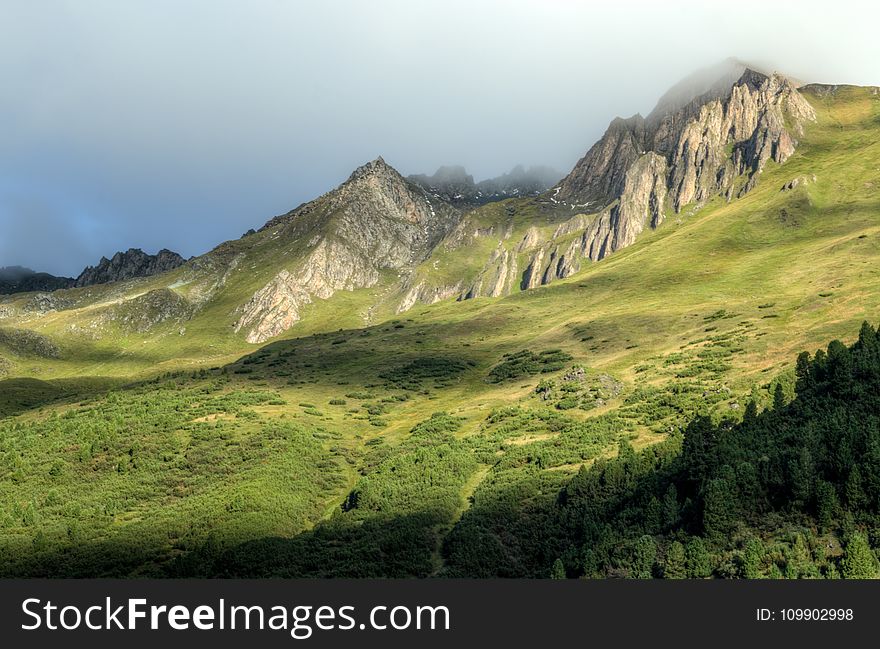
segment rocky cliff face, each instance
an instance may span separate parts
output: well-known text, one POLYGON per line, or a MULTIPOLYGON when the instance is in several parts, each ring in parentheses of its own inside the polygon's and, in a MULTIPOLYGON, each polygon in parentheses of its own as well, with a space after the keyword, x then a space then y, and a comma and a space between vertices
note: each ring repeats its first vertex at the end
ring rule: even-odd
POLYGON ((117 252, 110 260, 103 256, 97 266, 88 266, 73 283, 77 287, 82 287, 155 275, 172 270, 184 264, 186 260, 178 254, 165 249, 161 250, 155 255, 150 255, 139 249, 133 248, 125 252, 117 252))
POLYGON ((588 246, 590 258, 597 258, 632 243, 645 226, 656 227, 663 219, 666 206, 678 212, 688 204, 701 205, 718 194, 731 198, 744 194, 752 188, 768 160, 782 163, 792 154, 805 124, 816 119, 813 109, 788 79, 778 75, 767 75, 745 69, 733 85, 722 91, 717 83, 702 95, 689 99, 680 93, 664 99, 647 119, 637 115, 627 120, 615 120, 603 137, 579 162, 553 193, 552 199, 559 204, 601 211, 588 246))
POLYGON ((338 291, 372 287, 377 284, 383 271, 395 271, 404 279, 453 228, 460 216, 457 210, 405 179, 382 159, 378 158, 356 170, 347 181, 335 190, 267 223, 261 231, 270 230, 271 236, 284 240, 301 240, 306 242, 306 250, 300 259, 281 271, 240 309, 241 314, 235 326, 236 331, 245 331, 248 342, 262 342, 286 330, 301 318, 301 307, 317 298, 325 300, 338 291))
POLYGON ((517 288, 525 291, 569 276, 580 270, 583 260, 598 261, 615 251, 633 244, 644 230, 660 225, 670 212, 679 212, 687 206, 698 208, 716 195, 731 200, 752 190, 769 159, 782 164, 794 151, 805 125, 816 118, 813 109, 791 81, 782 76, 757 72, 734 60, 693 75, 666 93, 649 116, 614 120, 601 138, 558 185, 537 200, 559 214, 570 214, 549 237, 530 227, 520 242, 512 247, 505 243, 511 232, 496 227, 473 229, 466 220, 443 244, 448 248, 459 249, 481 239, 497 239, 498 245, 475 273, 454 286, 419 285, 418 291, 409 293, 401 306, 410 306, 423 295, 431 297, 459 287, 459 299, 506 294, 517 288))

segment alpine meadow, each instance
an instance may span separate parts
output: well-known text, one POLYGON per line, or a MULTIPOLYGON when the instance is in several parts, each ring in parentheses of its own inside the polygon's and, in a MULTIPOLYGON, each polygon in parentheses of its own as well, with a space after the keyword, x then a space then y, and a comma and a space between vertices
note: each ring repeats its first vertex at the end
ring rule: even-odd
POLYGON ((13 266, 0 271, 0 571, 2 577, 189 577, 864 578, 880 576, 880 239, 880 88, 806 83, 732 60, 674 86, 648 115, 615 120, 566 176, 545 167, 520 168, 478 183, 460 167, 404 177, 381 157, 365 163, 336 188, 196 258, 130 249, 67 278, 13 266))

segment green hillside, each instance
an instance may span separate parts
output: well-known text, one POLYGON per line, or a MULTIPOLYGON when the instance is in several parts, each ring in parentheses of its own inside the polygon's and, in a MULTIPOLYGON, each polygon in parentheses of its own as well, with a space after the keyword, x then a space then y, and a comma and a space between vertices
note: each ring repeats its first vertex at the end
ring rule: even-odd
MULTIPOLYGON (((391 270, 370 288, 339 292, 305 306, 303 320, 269 343, 250 345, 233 331, 235 309, 274 275, 281 260, 298 252, 268 229, 210 252, 199 268, 186 267, 146 280, 53 293, 72 305, 35 314, 23 309, 33 295, 16 296, 1 304, 18 310, 0 324, 0 495, 0 571, 5 575, 549 576, 558 563, 570 575, 617 574, 587 562, 578 544, 596 538, 561 524, 555 505, 582 469, 626 451, 676 454, 682 431, 699 416, 740 420, 752 400, 759 411, 795 398, 794 359, 837 338, 853 341, 862 322, 880 319, 880 96, 874 88, 805 89, 818 117, 784 165, 768 162, 755 189, 739 199, 716 198, 700 209, 689 206, 627 247, 561 281, 504 297, 442 302, 395 314, 399 288, 391 270), (217 289, 218 270, 242 253, 250 272, 234 273, 217 289), (191 320, 184 315, 207 294, 212 296, 191 320)), ((486 227, 510 227, 510 251, 532 226, 551 231, 563 217, 533 198, 489 204, 465 217, 486 227)), ((481 270, 490 251, 479 238, 472 247, 438 248, 415 272, 437 286, 481 270)), ((801 537, 773 538, 787 548, 812 537, 811 503, 804 503, 801 537)), ((857 518, 839 538, 853 538, 866 523, 857 518)), ((672 535, 652 545, 665 552, 672 535)), ((792 521, 779 519, 778 530, 789 530, 792 521)), ((822 530, 837 539, 835 523, 822 530)))

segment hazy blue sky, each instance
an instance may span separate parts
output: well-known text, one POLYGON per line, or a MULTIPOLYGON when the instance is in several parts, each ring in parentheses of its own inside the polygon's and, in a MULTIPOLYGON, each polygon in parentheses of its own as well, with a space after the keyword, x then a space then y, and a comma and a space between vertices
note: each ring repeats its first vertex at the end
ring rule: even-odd
POLYGON ((4 132, 0 162, 0 265, 20 264, 56 273, 77 274, 83 266, 119 249, 168 247, 188 256, 200 253, 334 187, 358 165, 381 154, 403 173, 432 172, 439 164, 462 163, 479 179, 506 171, 516 163, 552 165, 565 172, 587 150, 614 116, 648 112, 664 90, 693 70, 732 55, 812 81, 880 85, 879 11, 872 2, 747 2, 727 3, 522 1, 350 1, 94 0, 65 1, 1 0, 0 11, 0 120, 4 132))

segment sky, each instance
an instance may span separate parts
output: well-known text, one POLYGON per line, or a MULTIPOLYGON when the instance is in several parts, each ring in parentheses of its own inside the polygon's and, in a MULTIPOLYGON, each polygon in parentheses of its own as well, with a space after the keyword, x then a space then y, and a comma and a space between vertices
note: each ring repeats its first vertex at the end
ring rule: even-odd
POLYGON ((0 4, 0 124, 4 125, 0 159, 0 265, 23 265, 42 271, 74 276, 101 257, 136 246, 152 253, 163 247, 195 256, 337 186, 359 165, 380 155, 404 174, 433 172, 441 164, 462 164, 478 180, 505 172, 516 164, 548 164, 566 173, 617 115, 647 114, 664 91, 687 74, 731 56, 808 81, 880 85, 880 41, 876 34, 880 8, 872 2, 737 2, 732 12, 729 4, 697 2, 581 2, 557 0, 301 0, 74 0, 3 0, 0 4))

